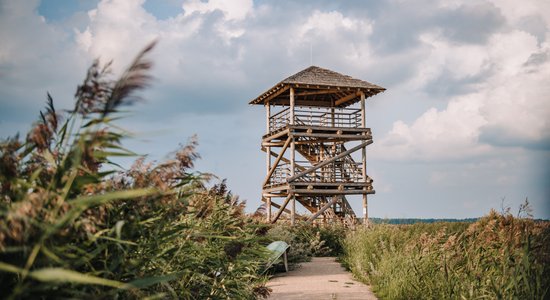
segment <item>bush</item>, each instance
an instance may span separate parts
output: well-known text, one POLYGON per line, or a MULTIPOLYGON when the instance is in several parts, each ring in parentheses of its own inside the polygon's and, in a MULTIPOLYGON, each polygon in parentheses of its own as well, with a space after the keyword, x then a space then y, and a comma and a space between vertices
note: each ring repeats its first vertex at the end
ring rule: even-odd
POLYGON ((267 232, 267 237, 272 241, 282 240, 291 246, 288 255, 289 263, 292 265, 302 262, 310 261, 313 256, 336 256, 342 254, 342 242, 345 235, 345 228, 340 225, 317 226, 304 222, 300 222, 293 226, 283 223, 279 223, 275 225, 267 232))
POLYGON ((529 219, 515 218, 508 213, 500 214, 493 211, 473 224, 461 223, 445 223, 402 225, 378 225, 349 236, 344 243, 346 263, 357 277, 371 284, 379 297, 391 299, 467 299, 490 298, 544 299, 549 297, 550 267, 549 261, 550 247, 550 223, 536 223, 529 219))
POLYGON ((23 142, 17 137, 5 139, 0 146, 0 180, 1 186, 0 215, 0 289, 6 298, 138 298, 149 297, 193 299, 252 298, 256 292, 263 293, 262 285, 265 279, 258 275, 267 256, 255 233, 257 225, 243 214, 243 203, 238 202, 222 183, 209 189, 204 186, 208 175, 190 172, 197 157, 194 140, 176 152, 173 159, 158 163, 147 163, 141 158, 128 171, 117 171, 111 159, 117 156, 132 156, 132 152, 122 147, 121 140, 128 135, 113 123, 119 117, 117 111, 121 106, 132 102, 135 91, 146 86, 149 78, 147 72, 152 65, 144 57, 153 48, 152 44, 144 50, 118 80, 109 79, 108 65, 103 67, 96 61, 89 70, 84 83, 77 88, 75 108, 63 115, 57 112, 49 95, 47 109, 23 142))

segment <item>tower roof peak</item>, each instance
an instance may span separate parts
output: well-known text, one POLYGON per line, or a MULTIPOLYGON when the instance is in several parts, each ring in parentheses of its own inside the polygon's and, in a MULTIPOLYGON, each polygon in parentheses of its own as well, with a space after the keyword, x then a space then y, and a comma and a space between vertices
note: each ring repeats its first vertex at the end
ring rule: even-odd
POLYGON ((254 104, 263 105, 267 103, 274 105, 288 105, 289 101, 289 91, 290 87, 295 88, 295 97, 296 105, 301 106, 344 107, 351 105, 359 101, 360 92, 364 92, 366 97, 372 96, 384 91, 384 88, 366 81, 354 78, 350 76, 316 66, 311 66, 283 80, 250 102, 250 104, 254 104))

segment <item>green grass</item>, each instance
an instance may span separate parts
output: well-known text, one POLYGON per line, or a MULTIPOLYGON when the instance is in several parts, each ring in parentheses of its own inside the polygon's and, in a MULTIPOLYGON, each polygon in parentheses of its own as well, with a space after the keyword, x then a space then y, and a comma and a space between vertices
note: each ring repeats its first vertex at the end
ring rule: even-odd
POLYGON ((492 212, 474 223, 444 223, 401 225, 380 224, 348 235, 344 243, 345 254, 343 260, 357 278, 373 285, 374 292, 382 299, 549 299, 550 268, 549 264, 550 250, 550 224, 526 219, 515 218, 509 214, 500 214, 492 212))
POLYGON ((60 113, 54 108, 53 99, 48 95, 47 107, 24 140, 17 136, 0 142, 0 289, 3 299, 124 299, 147 298, 178 299, 247 299, 266 294, 265 279, 261 274, 268 256, 263 246, 264 239, 257 234, 263 226, 244 214, 244 205, 228 191, 224 182, 211 188, 205 187, 208 176, 193 170, 193 162, 199 156, 195 151, 196 143, 193 139, 166 161, 149 163, 140 157, 129 170, 120 169, 113 161, 117 156, 135 156, 121 144, 130 135, 115 124, 121 116, 117 111, 122 104, 129 104, 135 91, 148 85, 150 63, 144 58, 153 46, 144 49, 119 80, 110 80, 108 68, 95 61, 83 83, 77 90, 74 109, 60 113))

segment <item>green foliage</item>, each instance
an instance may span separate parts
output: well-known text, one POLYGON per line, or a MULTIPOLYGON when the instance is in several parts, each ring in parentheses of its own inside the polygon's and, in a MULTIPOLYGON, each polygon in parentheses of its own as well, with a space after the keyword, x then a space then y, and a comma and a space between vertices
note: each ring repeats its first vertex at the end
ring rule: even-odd
POLYGON ((275 225, 267 232, 267 238, 273 241, 281 240, 286 242, 290 247, 288 258, 291 265, 301 262, 310 261, 312 256, 334 256, 342 253, 342 242, 345 235, 345 229, 342 225, 319 226, 312 225, 304 222, 299 222, 294 227, 287 224, 281 223, 275 225))
POLYGON ((427 223, 442 223, 440 222, 449 223, 457 222, 462 223, 472 223, 478 220, 479 218, 454 219, 446 218, 440 219, 442 218, 426 218, 422 219, 418 218, 390 218, 388 219, 371 217, 368 222, 375 224, 404 224, 427 223))
POLYGON ((343 225, 339 224, 331 224, 331 225, 316 227, 320 235, 320 239, 324 242, 325 249, 324 253, 320 253, 325 256, 340 256, 344 254, 343 245, 348 230, 343 225))
POLYGON ((344 244, 345 252, 345 262, 357 277, 368 283, 372 284, 377 295, 382 298, 393 299, 478 299, 482 298, 531 299, 545 299, 549 298, 550 268, 550 223, 534 222, 530 219, 515 218, 508 213, 500 214, 493 212, 474 223, 443 223, 404 225, 392 225, 380 224, 348 236, 344 244))
POLYGON ((129 135, 114 124, 120 107, 133 101, 135 91, 146 86, 149 78, 147 72, 152 65, 144 57, 154 46, 150 45, 142 52, 118 80, 109 80, 109 65, 103 67, 96 61, 89 70, 83 84, 77 88, 75 108, 63 114, 57 112, 49 95, 47 108, 23 142, 17 137, 5 139, 0 145, 0 288, 3 296, 11 298, 139 298, 150 297, 182 299, 238 299, 253 298, 256 293, 265 294, 262 284, 265 279, 259 276, 267 256, 256 235, 257 224, 244 215, 242 203, 228 191, 224 182, 209 189, 203 186, 208 176, 190 171, 197 156, 195 139, 176 152, 172 159, 158 163, 146 163, 142 157, 127 171, 114 170, 113 157, 135 155, 121 145, 122 139, 129 135))

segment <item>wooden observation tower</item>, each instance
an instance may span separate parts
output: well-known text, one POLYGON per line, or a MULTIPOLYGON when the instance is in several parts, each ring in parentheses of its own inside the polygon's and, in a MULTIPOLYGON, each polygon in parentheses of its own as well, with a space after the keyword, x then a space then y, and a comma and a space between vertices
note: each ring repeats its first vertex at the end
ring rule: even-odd
POLYGON ((262 185, 262 199, 266 204, 268 222, 276 222, 283 212, 290 214, 291 225, 296 221, 296 201, 312 213, 309 222, 315 221, 319 217, 328 222, 340 221, 354 225, 356 216, 345 195, 362 195, 364 220, 368 223, 367 202, 367 195, 375 192, 372 185, 372 179, 366 175, 366 146, 372 143, 371 129, 366 127, 365 112, 365 99, 386 90, 374 84, 322 68, 312 66, 283 80, 250 102, 250 104, 264 105, 266 109, 266 132, 262 139, 262 150, 266 152, 266 165, 267 173, 262 185), (362 153, 356 161, 352 156, 356 151, 362 153), (272 207, 278 209, 273 215, 272 207))

